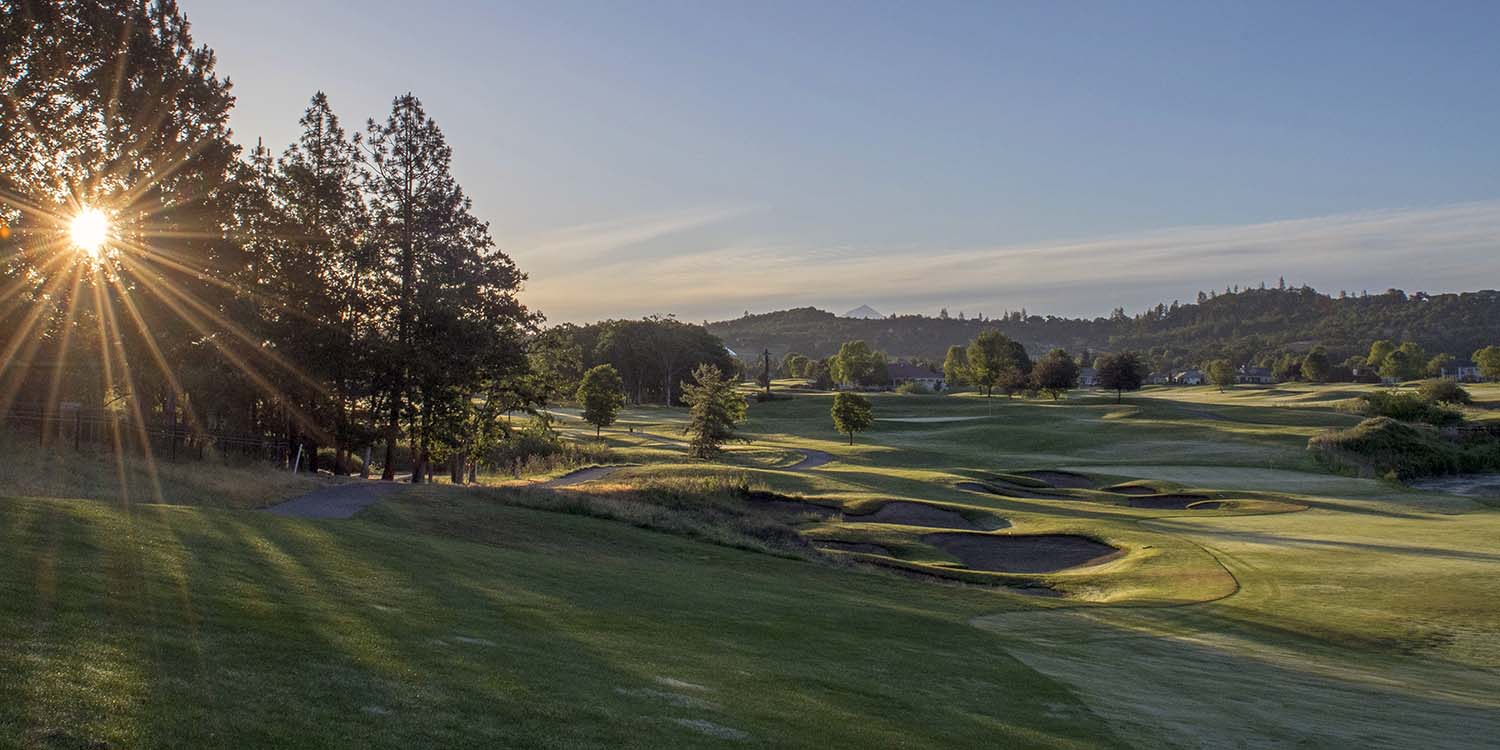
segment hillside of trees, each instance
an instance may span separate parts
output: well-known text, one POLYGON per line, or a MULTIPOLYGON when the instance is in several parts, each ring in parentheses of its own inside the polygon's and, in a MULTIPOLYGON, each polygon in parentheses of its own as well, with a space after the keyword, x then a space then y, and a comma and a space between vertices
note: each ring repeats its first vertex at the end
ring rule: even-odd
POLYGON ((834 355, 844 341, 863 340, 894 357, 941 362, 949 346, 963 344, 983 330, 998 330, 1023 345, 1036 356, 1058 347, 1073 352, 1136 350, 1143 353, 1155 369, 1195 367, 1214 358, 1268 366, 1288 352, 1305 353, 1321 345, 1335 363, 1367 354, 1374 340, 1414 341, 1431 353, 1449 353, 1462 360, 1484 346, 1500 341, 1500 290, 1432 295, 1391 290, 1378 294, 1322 294, 1308 287, 1284 288, 1280 286, 1198 294, 1196 302, 1163 304, 1131 316, 1118 309, 1108 318, 1081 319, 1010 312, 998 318, 906 315, 874 320, 843 318, 811 307, 754 315, 708 324, 709 331, 740 352, 768 349, 777 356, 794 351, 813 358, 834 355))

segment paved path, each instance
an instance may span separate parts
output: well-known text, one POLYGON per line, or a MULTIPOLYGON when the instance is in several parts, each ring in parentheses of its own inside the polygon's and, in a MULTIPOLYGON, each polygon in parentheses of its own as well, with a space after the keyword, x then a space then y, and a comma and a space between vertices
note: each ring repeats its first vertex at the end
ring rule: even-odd
POLYGON ((576 470, 559 477, 543 482, 536 486, 551 488, 567 487, 603 478, 620 470, 627 466, 598 466, 576 470))
POLYGON ((789 471, 804 471, 822 466, 836 459, 832 454, 820 450, 803 448, 804 449, 796 449, 804 453, 804 458, 800 461, 786 468, 789 471))
POLYGON ((317 519, 346 519, 378 501, 388 494, 406 485, 400 483, 368 480, 357 480, 335 485, 331 485, 267 508, 267 512, 282 516, 317 519))

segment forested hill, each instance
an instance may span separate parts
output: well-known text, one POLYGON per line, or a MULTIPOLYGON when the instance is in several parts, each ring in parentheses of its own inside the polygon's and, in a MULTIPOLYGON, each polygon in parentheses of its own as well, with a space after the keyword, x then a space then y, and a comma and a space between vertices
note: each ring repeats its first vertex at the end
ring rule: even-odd
POLYGON ((843 341, 862 339, 893 357, 917 357, 940 360, 950 345, 965 343, 983 329, 996 329, 1021 342, 1035 354, 1059 346, 1074 352, 1131 349, 1149 353, 1158 366, 1192 366, 1207 358, 1227 357, 1238 362, 1261 362, 1287 351, 1303 351, 1321 344, 1335 361, 1366 352, 1375 339, 1412 340, 1432 353, 1445 352, 1465 360, 1474 350, 1500 342, 1500 292, 1492 290, 1459 294, 1430 295, 1392 290, 1381 294, 1333 297, 1305 287, 1288 289, 1252 289, 1199 296, 1197 303, 1162 305, 1132 316, 1119 309, 1110 318, 1076 319, 1014 313, 998 319, 908 316, 869 320, 844 318, 813 308, 799 308, 708 324, 709 330, 738 352, 756 352, 767 348, 779 356, 792 351, 815 357, 832 355, 843 341))

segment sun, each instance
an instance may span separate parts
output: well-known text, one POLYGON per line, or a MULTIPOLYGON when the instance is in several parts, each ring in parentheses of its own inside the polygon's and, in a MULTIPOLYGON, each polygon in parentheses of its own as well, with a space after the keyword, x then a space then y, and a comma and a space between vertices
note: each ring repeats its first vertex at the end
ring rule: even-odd
POLYGON ((100 258, 109 235, 109 221, 107 216, 97 208, 85 207, 72 219, 70 227, 71 238, 75 246, 95 260, 100 258))

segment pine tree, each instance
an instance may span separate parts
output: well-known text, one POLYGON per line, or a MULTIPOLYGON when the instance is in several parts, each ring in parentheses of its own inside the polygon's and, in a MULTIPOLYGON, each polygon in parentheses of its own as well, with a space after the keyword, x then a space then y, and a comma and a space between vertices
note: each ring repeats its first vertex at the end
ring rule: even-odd
POLYGON ((715 366, 704 364, 693 370, 692 381, 682 383, 683 400, 691 406, 689 424, 685 432, 689 437, 690 455, 704 459, 712 459, 722 451, 723 444, 735 438, 735 425, 744 418, 747 408, 746 400, 735 391, 734 383, 715 366))
POLYGON ((394 311, 385 327, 388 342, 383 351, 390 364, 385 376, 387 457, 384 478, 392 477, 395 447, 403 417, 417 456, 413 481, 421 481, 435 447, 467 413, 482 372, 519 374, 524 368, 523 336, 535 328, 535 319, 515 297, 524 277, 507 255, 495 249, 486 224, 472 215, 472 203, 450 173, 452 152, 437 124, 426 115, 418 98, 409 94, 396 98, 385 123, 370 121, 361 144, 365 153, 363 179, 372 213, 377 277, 383 281, 374 299, 384 309, 394 311))

